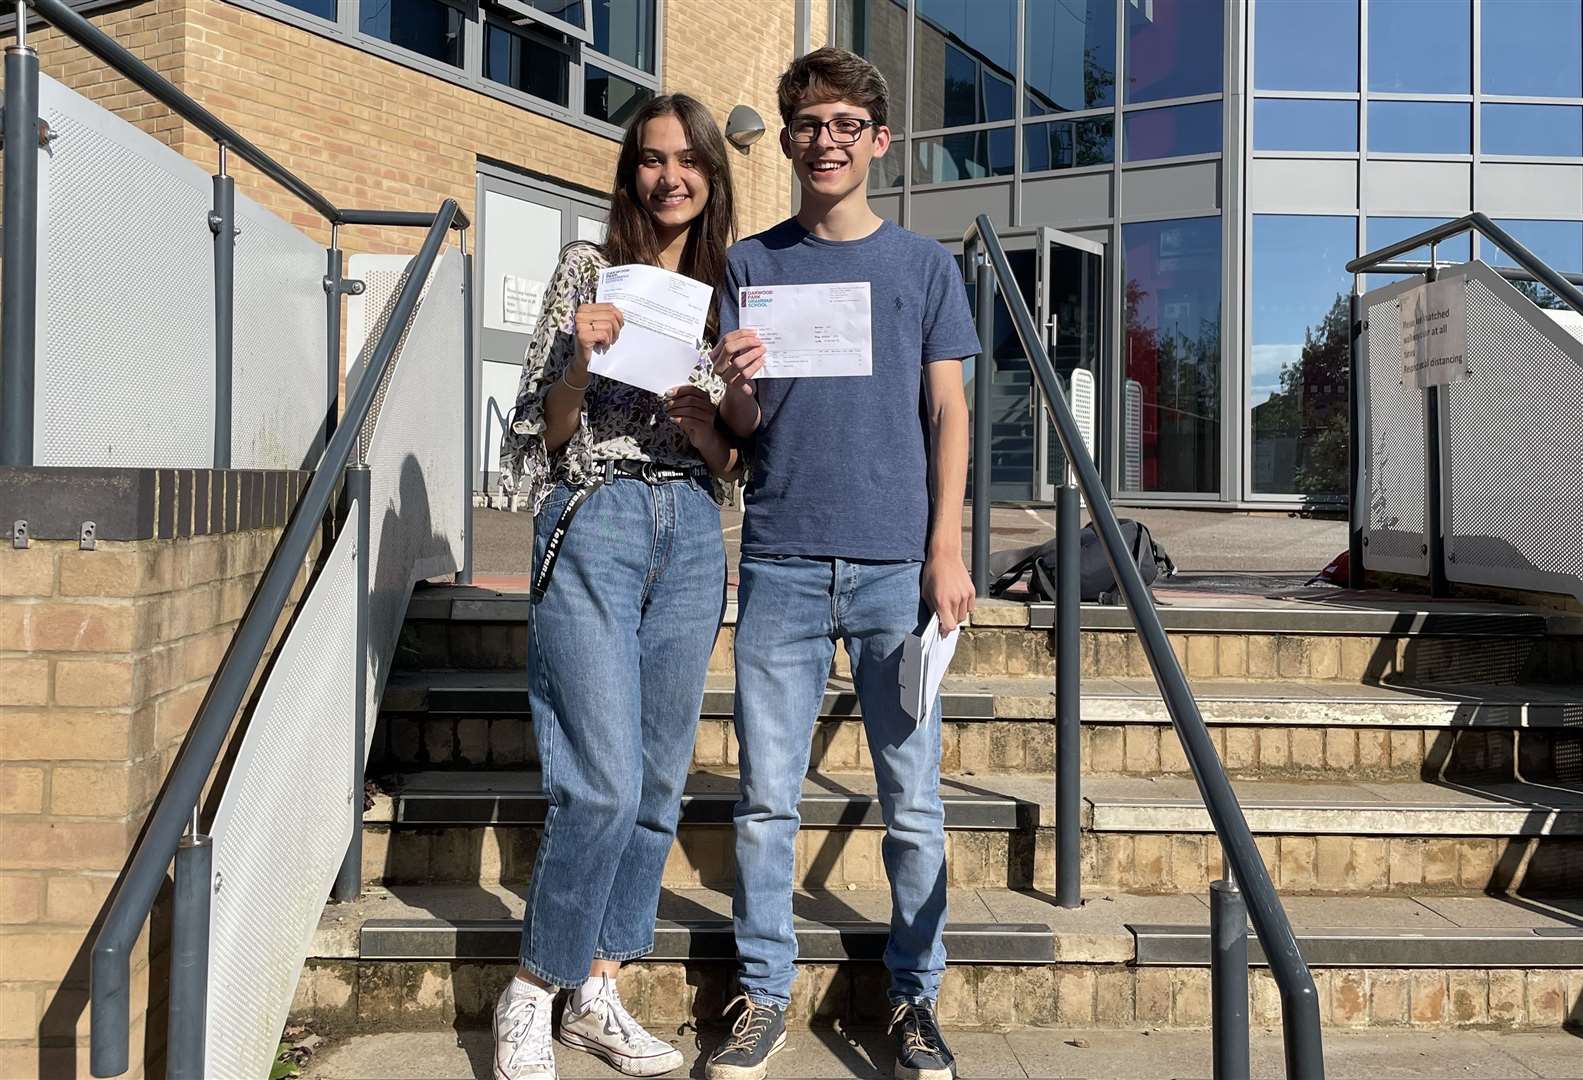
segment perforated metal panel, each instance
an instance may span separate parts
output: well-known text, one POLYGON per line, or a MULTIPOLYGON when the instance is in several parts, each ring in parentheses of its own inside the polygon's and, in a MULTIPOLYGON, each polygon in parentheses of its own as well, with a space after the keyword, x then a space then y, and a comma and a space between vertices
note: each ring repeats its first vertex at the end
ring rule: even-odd
POLYGON ((204 467, 213 465, 214 335, 212 236, 206 223, 212 200, 210 177, 174 151, 44 75, 40 75, 40 113, 57 137, 40 159, 40 216, 34 461, 43 466, 204 467))
POLYGON ((1417 281, 1397 282, 1363 295, 1362 306, 1367 324, 1361 344, 1359 381, 1367 388, 1364 412, 1368 509, 1365 526, 1364 564, 1369 569, 1419 576, 1427 574, 1424 411, 1422 391, 1416 386, 1401 383, 1401 333, 1396 298, 1418 285, 1417 281))
POLYGON ((367 460, 372 474, 370 648, 375 663, 369 679, 370 715, 384 682, 413 585, 427 578, 453 574, 461 567, 468 479, 463 470, 465 443, 462 266, 460 253, 452 248, 438 262, 394 362, 369 443, 367 460))
POLYGON ((238 193, 234 207, 239 230, 234 254, 232 462, 235 468, 297 469, 316 461, 328 402, 326 300, 322 284, 326 261, 325 250, 294 227, 238 193))
POLYGON ((1095 456, 1095 425, 1097 397, 1093 372, 1078 367, 1071 372, 1069 388, 1069 402, 1072 412, 1081 432, 1084 444, 1091 458, 1095 456))
POLYGON ((356 534, 352 529, 343 533, 303 602, 251 718, 212 827, 214 870, 205 1076, 235 1078, 267 1076, 310 942, 350 838, 354 798, 361 800, 360 785, 354 785, 352 731, 355 704, 356 534))
MULTIPOLYGON (((398 255, 355 255, 348 262, 349 276, 364 283, 364 292, 352 297, 348 307, 347 356, 355 358, 348 369, 347 390, 349 396, 360 379, 387 324, 407 277, 410 258, 398 255)), ((387 371, 383 383, 376 391, 374 401, 363 429, 361 451, 366 455, 369 449, 369 441, 378 419, 394 368, 387 371)), ((396 349, 399 357, 412 326, 411 321, 398 339, 396 349)), ((420 305, 428 294, 438 262, 420 293, 420 305)))
POLYGON ((1442 427, 1442 455, 1446 493, 1443 506, 1448 578, 1455 581, 1543 591, 1564 591, 1583 598, 1583 344, 1483 264, 1472 264, 1466 291, 1469 377, 1447 386, 1442 427))

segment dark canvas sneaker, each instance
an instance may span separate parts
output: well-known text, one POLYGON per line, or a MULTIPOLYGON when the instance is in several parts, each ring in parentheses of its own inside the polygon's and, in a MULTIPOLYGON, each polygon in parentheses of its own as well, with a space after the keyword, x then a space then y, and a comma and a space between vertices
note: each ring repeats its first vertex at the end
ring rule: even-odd
POLYGON ((896 1061, 894 1073, 897 1080, 955 1080, 955 1061, 943 1038, 936 1021, 932 1004, 918 1004, 903 1002, 896 1006, 888 1030, 896 1037, 896 1061))
POLYGON ((740 1004, 741 1011, 732 1027, 731 1035, 711 1055, 706 1065, 705 1080, 762 1080, 766 1076, 768 1059, 784 1047, 786 1040, 784 1008, 756 1002, 742 994, 727 1006, 726 1012, 740 1004))
POLYGON ((685 1058, 679 1050, 646 1031, 623 1005, 614 981, 607 976, 602 978, 599 990, 581 1011, 575 1008, 575 1001, 569 998, 564 1011, 558 1038, 565 1045, 583 1050, 602 1058, 613 1067, 630 1076, 649 1077, 662 1075, 681 1066, 685 1058))

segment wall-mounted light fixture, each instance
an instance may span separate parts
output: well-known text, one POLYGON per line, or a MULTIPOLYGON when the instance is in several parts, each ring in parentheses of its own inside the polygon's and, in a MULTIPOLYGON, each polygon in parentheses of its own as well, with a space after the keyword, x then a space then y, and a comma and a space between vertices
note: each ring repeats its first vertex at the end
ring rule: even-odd
POLYGON ((765 134, 765 125, 761 116, 751 107, 739 104, 733 108, 728 117, 725 129, 725 138, 740 151, 746 153, 752 145, 765 134))

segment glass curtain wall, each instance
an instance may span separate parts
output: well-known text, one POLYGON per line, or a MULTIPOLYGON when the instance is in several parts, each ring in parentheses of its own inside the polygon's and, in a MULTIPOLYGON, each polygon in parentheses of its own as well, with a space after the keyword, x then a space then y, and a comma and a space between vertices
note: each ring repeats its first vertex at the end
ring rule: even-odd
MULTIPOLYGON (((1531 199, 1551 212, 1511 216, 1510 231, 1558 268, 1583 264, 1583 221, 1544 191, 1553 165, 1583 165, 1583 0, 1251 0, 1252 160, 1293 159, 1354 179, 1343 204, 1330 194, 1305 213, 1286 194, 1255 193, 1251 200, 1247 302, 1245 490, 1250 498, 1344 499, 1346 366, 1345 304, 1353 283, 1341 267, 1359 251, 1373 249, 1489 204, 1495 191, 1503 208, 1530 198, 1510 177, 1533 176, 1531 199), (1423 179, 1417 190, 1397 183, 1402 175, 1423 179), (1280 203, 1282 213, 1260 213, 1260 202, 1280 203), (1333 172, 1337 162, 1355 163, 1349 174, 1333 172)), ((1466 261, 1476 249, 1467 235, 1439 245, 1439 258, 1466 261)), ((1510 260, 1480 239, 1477 254, 1493 264, 1510 260)), ((1372 274, 1360 287, 1374 289, 1394 278, 1372 274)), ((1528 286, 1538 303, 1555 302, 1541 287, 1528 286)), ((1402 257, 1427 261, 1427 247, 1402 257)))

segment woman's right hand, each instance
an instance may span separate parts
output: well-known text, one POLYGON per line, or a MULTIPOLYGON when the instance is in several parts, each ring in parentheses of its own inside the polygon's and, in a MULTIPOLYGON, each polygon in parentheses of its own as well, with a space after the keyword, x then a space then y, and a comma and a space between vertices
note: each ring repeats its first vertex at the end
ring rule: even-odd
POLYGON ((585 371, 593 352, 597 349, 608 347, 616 341, 624 323, 622 312, 613 305, 604 303, 579 304, 574 316, 578 363, 585 371))

